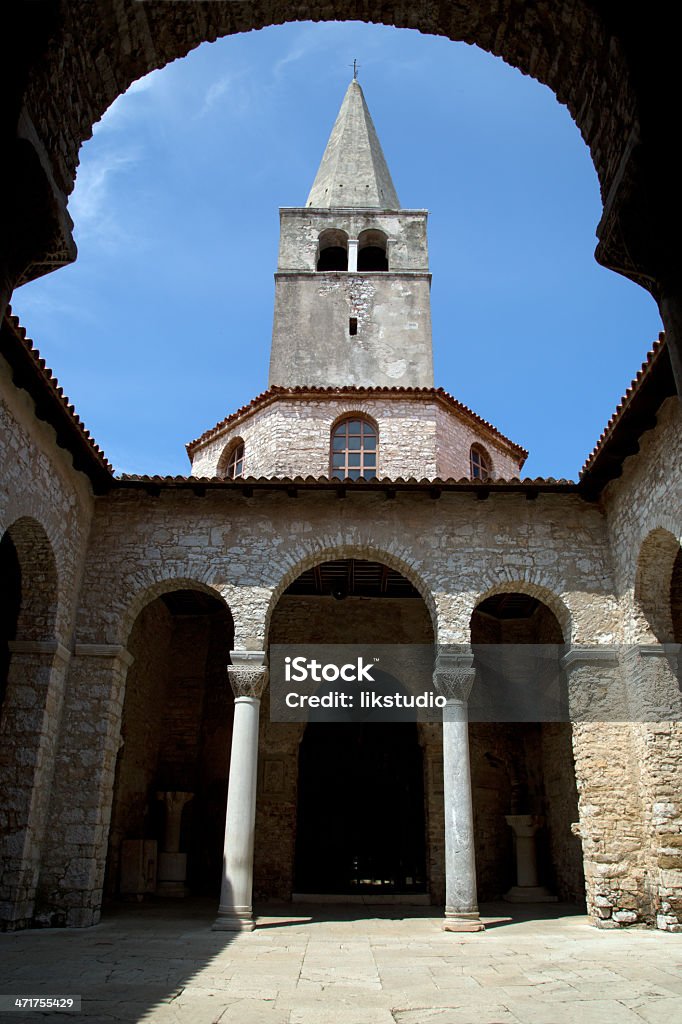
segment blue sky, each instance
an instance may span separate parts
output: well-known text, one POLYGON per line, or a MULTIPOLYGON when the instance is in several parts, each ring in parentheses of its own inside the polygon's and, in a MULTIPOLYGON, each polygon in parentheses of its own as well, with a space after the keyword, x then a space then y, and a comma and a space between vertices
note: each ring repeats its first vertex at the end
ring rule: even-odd
POLYGON ((547 88, 476 48, 409 31, 354 23, 296 24, 220 39, 136 83, 112 105, 82 150, 77 182, 69 206, 80 253, 76 264, 23 287, 14 294, 13 307, 95 437, 119 473, 188 473, 184 444, 266 388, 280 206, 303 206, 357 56, 359 75, 403 207, 428 207, 436 382, 531 451, 523 474, 574 478, 661 328, 657 307, 644 290, 597 265, 593 256, 601 208, 597 178, 587 150, 568 112, 547 88))

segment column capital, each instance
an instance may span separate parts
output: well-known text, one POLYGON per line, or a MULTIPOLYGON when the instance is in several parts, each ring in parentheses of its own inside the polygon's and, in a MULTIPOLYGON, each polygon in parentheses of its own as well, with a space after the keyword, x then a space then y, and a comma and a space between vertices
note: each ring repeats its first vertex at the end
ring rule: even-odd
POLYGON ((438 653, 433 678, 434 686, 438 693, 450 700, 466 703, 473 687, 476 671, 473 665, 474 657, 470 650, 464 650, 450 652, 442 651, 438 653))
POLYGON ((246 697, 260 699, 268 681, 268 671, 264 663, 266 655, 264 651, 252 651, 238 650, 230 652, 231 663, 228 667, 228 674, 235 698, 246 697))

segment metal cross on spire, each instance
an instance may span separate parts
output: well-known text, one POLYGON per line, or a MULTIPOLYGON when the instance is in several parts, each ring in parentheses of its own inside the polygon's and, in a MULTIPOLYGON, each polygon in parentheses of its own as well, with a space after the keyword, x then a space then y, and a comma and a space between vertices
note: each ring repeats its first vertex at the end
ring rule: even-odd
POLYGON ((357 72, 360 66, 357 62, 357 59, 354 59, 352 66, 353 68, 353 80, 357 80, 358 76, 357 72))

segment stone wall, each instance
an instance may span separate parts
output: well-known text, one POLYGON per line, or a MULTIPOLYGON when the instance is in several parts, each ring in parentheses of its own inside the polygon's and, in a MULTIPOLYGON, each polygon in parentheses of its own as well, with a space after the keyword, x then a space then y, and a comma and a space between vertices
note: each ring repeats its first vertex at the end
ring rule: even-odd
POLYGON ((604 496, 616 594, 620 605, 623 643, 646 645, 641 655, 630 654, 622 665, 635 720, 629 730, 628 782, 635 818, 626 824, 623 857, 596 887, 605 920, 657 920, 659 928, 682 930, 682 735, 678 649, 663 647, 681 639, 675 628, 679 595, 674 588, 682 534, 682 418, 678 397, 669 398, 657 413, 657 425, 640 438, 638 453, 625 460, 622 476, 608 485, 604 496), (622 878, 628 833, 635 847, 640 877, 646 875, 652 896, 644 909, 636 882, 619 907, 618 898, 624 887, 622 878), (656 706, 667 700, 678 719, 672 722, 646 722, 646 707, 652 694, 656 706))
POLYGON ((9 366, 0 357, 0 535, 11 548, 14 572, 15 611, 3 634, 2 668, 6 676, 0 688, 5 695, 0 710, 0 790, 4 797, 0 813, 0 927, 23 927, 33 919, 35 894, 44 841, 56 749, 62 717, 66 671, 70 656, 74 617, 93 508, 93 498, 88 478, 74 470, 70 455, 57 444, 54 429, 36 417, 34 403, 25 391, 13 387, 9 366))

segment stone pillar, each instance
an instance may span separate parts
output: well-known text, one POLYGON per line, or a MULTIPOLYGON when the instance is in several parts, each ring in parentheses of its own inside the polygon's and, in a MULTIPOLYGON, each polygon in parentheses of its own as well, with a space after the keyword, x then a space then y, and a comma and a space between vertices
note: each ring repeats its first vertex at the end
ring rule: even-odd
POLYGON ((505 816, 506 823, 513 829, 516 863, 517 883, 504 896, 505 901, 516 903, 557 902, 557 897, 539 883, 537 864, 536 833, 544 824, 544 818, 536 815, 523 814, 505 816))
POLYGON ((580 836, 583 848, 587 909, 598 927, 616 927, 651 919, 651 898, 642 882, 645 871, 645 827, 642 820, 642 804, 639 787, 636 743, 627 705, 627 696, 618 648, 605 645, 572 645, 561 660, 567 678, 580 822, 574 832, 580 836))
POLYGON ((180 835, 183 809, 188 802, 193 799, 194 794, 190 792, 172 791, 157 792, 157 798, 165 803, 166 817, 163 850, 159 856, 157 892, 161 895, 181 897, 186 896, 187 855, 180 852, 180 835))
POLYGON ((444 930, 460 932, 482 931, 485 927, 480 920, 477 903, 476 877, 469 749, 467 701, 474 681, 473 655, 468 653, 439 653, 434 674, 434 686, 438 693, 447 699, 443 712, 443 749, 446 896, 444 930))
POLYGON ((55 754, 61 717, 66 674, 71 654, 56 640, 16 640, 8 642, 11 656, 0 734, 0 790, 3 795, 0 824, 0 922, 3 928, 12 929, 30 926, 33 922, 36 887, 39 874, 54 771, 55 754))
POLYGON ((222 886, 218 914, 212 929, 230 931, 254 930, 252 906, 253 868, 259 728, 260 699, 267 682, 267 670, 263 665, 265 652, 233 651, 228 672, 235 699, 226 819, 222 886))
POLYGON ((358 248, 358 239, 348 239, 348 272, 357 272, 358 248))
POLYGON ((645 839, 648 856, 647 870, 652 901, 652 920, 660 930, 682 932, 682 697, 680 693, 680 644, 641 644, 628 650, 624 659, 636 750, 635 760, 639 767, 642 818, 646 832, 645 839))
POLYGON ((134 659, 121 644, 76 644, 70 667, 49 819, 49 826, 37 900, 37 920, 44 925, 64 924, 71 927, 85 927, 97 923, 100 918, 116 764, 121 738, 121 721, 127 672, 134 659))

